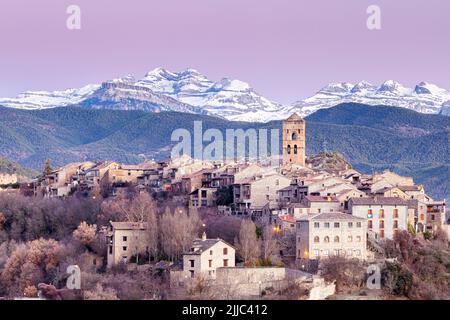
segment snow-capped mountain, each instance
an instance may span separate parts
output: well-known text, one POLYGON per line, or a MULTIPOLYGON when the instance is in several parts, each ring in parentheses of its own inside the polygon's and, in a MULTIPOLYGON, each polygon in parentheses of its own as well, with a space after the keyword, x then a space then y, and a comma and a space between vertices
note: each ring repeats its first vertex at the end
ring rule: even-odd
POLYGON ((152 112, 171 111, 213 115, 235 121, 266 122, 272 120, 284 119, 294 112, 306 117, 318 110, 335 106, 341 103, 352 102, 370 105, 381 105, 402 107, 425 113, 450 115, 450 92, 430 83, 422 82, 414 88, 408 88, 392 80, 387 81, 380 85, 373 85, 363 80, 356 84, 346 83, 331 83, 319 91, 313 96, 290 105, 284 105, 271 101, 259 94, 246 82, 224 78, 216 82, 212 81, 194 69, 189 69, 176 73, 158 67, 138 80, 130 76, 107 81, 99 85, 89 85, 81 88, 55 92, 35 91, 24 92, 15 98, 0 98, 0 105, 13 108, 28 109, 41 109, 68 106, 72 105, 87 108, 125 110, 140 110, 152 112))
POLYGON ((304 116, 311 114, 318 110, 335 106, 340 103, 351 102, 359 103, 369 105, 381 105, 407 108, 418 112, 434 114, 440 113, 445 102, 450 100, 450 92, 430 83, 422 82, 413 89, 408 88, 393 80, 389 80, 378 86, 373 85, 365 81, 360 82, 354 85, 347 83, 334 83, 327 86, 321 90, 315 95, 304 100, 294 103, 289 111, 296 111, 304 116))

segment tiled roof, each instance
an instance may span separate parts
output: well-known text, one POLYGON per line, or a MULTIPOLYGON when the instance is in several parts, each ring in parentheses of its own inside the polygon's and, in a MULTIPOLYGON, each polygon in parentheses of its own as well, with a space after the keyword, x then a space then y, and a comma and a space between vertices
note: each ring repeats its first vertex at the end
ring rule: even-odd
POLYGON ((198 254, 199 255, 208 250, 213 246, 219 242, 223 242, 232 247, 232 246, 227 243, 221 239, 217 238, 218 239, 208 239, 204 240, 202 239, 198 239, 194 240, 193 244, 190 251, 186 253, 192 255, 192 254, 196 255, 198 254))
POLYGON ((306 216, 299 219, 299 220, 303 221, 308 220, 357 220, 364 221, 365 219, 363 218, 354 216, 350 214, 342 213, 338 212, 335 212, 331 213, 324 213, 313 215, 306 216))
POLYGON ((147 223, 145 222, 140 222, 142 223, 136 222, 111 222, 111 224, 115 230, 142 230, 147 228, 147 223))
POLYGON ((316 196, 310 195, 305 197, 308 201, 313 202, 338 202, 338 199, 334 196, 316 196))
POLYGON ((404 200, 400 198, 396 197, 364 197, 360 198, 351 198, 350 201, 351 199, 353 205, 408 205, 408 203, 404 200))

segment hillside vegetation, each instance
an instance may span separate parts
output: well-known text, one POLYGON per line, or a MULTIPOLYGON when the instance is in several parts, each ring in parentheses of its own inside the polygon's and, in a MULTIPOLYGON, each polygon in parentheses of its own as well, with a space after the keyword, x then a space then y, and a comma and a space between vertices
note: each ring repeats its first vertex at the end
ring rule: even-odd
MULTIPOLYGON (((27 111, 4 108, 0 108, 0 154, 25 166, 40 170, 45 159, 50 158, 54 166, 76 161, 110 159, 127 163, 137 163, 147 159, 164 159, 170 154, 171 134, 175 129, 183 128, 193 132, 194 121, 202 121, 203 129, 216 128, 224 133, 226 129, 252 128, 281 129, 280 121, 265 123, 232 122, 215 117, 172 112, 150 113, 135 111, 96 110, 72 107, 51 109, 40 111, 27 111)), ((376 107, 357 104, 343 104, 333 108, 321 110, 306 118, 307 124, 307 154, 311 155, 326 151, 336 151, 343 155, 355 169, 368 172, 390 169, 401 174, 414 177, 416 182, 424 184, 432 196, 441 198, 450 196, 449 149, 450 117, 417 113, 406 109, 391 107, 376 107)))

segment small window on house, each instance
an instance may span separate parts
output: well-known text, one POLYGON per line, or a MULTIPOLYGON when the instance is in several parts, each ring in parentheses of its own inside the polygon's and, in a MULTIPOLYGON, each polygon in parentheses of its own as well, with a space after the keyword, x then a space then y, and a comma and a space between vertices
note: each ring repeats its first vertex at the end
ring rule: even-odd
POLYGON ((287 147, 287 153, 290 154, 291 154, 291 147, 289 144, 287 147))
POLYGON ((194 260, 189 260, 190 262, 190 267, 193 268, 194 266, 194 262, 195 264, 194 260))
POLYGON ((339 243, 340 241, 339 236, 335 236, 334 241, 335 243, 339 243))
POLYGON ((113 250, 112 246, 109 246, 109 254, 112 254, 112 248, 113 250))
POLYGON ((329 237, 327 235, 324 239, 325 244, 326 243, 329 243, 330 241, 329 237))
POLYGON ((355 250, 355 254, 356 256, 360 256, 361 255, 361 251, 359 250, 355 250))
POLYGON ((396 229, 398 228, 398 220, 394 220, 393 224, 393 228, 396 229))
POLYGON ((191 278, 194 278, 194 271, 192 270, 190 270, 190 274, 191 278))
POLYGON ((372 229, 373 225, 372 220, 368 220, 368 229, 372 229))
POLYGON ((384 218, 384 209, 380 209, 379 212, 379 218, 382 219, 384 218))
POLYGON ((325 222, 324 225, 325 228, 330 228, 330 223, 329 222, 325 222))
POLYGON ((313 252, 315 257, 318 257, 319 255, 319 250, 315 249, 313 252))
POLYGON ((280 182, 278 178, 276 181, 276 186, 279 186, 280 182))
POLYGON ((210 255, 213 255, 213 250, 211 250, 209 251, 210 255))
POLYGON ((319 237, 317 236, 315 236, 314 239, 314 243, 319 243, 320 241, 319 237))
POLYGON ((212 260, 208 260, 208 265, 210 269, 212 266, 212 260))
POLYGON ((353 222, 348 222, 348 228, 352 228, 353 226, 353 222))
POLYGON ((353 237, 352 236, 348 236, 347 242, 352 242, 353 241, 353 237))
POLYGON ((357 222, 357 228, 361 228, 362 227, 362 223, 361 222, 357 222))
POLYGON ((319 228, 320 226, 319 222, 315 222, 314 224, 314 228, 319 228))
POLYGON ((126 242, 127 240, 127 236, 123 236, 123 242, 126 242))
POLYGON ((393 209, 393 215, 394 219, 398 218, 398 209, 393 209))
POLYGON ((127 251, 127 246, 123 246, 123 251, 127 251))
POLYGON ((334 224, 334 228, 340 228, 340 223, 339 222, 335 222, 334 224))
POLYGON ((385 236, 384 233, 384 230, 380 230, 380 231, 379 235, 382 240, 385 236))
POLYGON ((228 253, 228 248, 223 248, 223 255, 227 255, 228 253))
POLYGON ((384 229, 384 221, 382 220, 380 221, 379 222, 379 227, 380 229, 384 229))
POLYGON ((361 236, 357 236, 356 239, 357 242, 361 242, 362 239, 361 236))
POLYGON ((323 255, 324 256, 328 256, 329 254, 328 250, 324 250, 322 251, 323 255))
POLYGON ((297 145, 294 145, 294 154, 298 154, 298 149, 297 145))
POLYGON ((224 259, 223 261, 223 265, 224 267, 228 267, 228 259, 224 259))

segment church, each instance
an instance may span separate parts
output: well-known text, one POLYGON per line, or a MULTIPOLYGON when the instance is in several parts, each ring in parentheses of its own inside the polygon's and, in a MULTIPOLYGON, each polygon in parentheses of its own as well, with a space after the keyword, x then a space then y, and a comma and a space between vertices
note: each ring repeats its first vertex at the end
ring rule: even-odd
POLYGON ((287 120, 283 121, 282 128, 283 131, 282 136, 283 158, 283 166, 292 165, 305 166, 306 150, 306 140, 305 123, 304 119, 300 117, 297 113, 293 113, 287 120))

